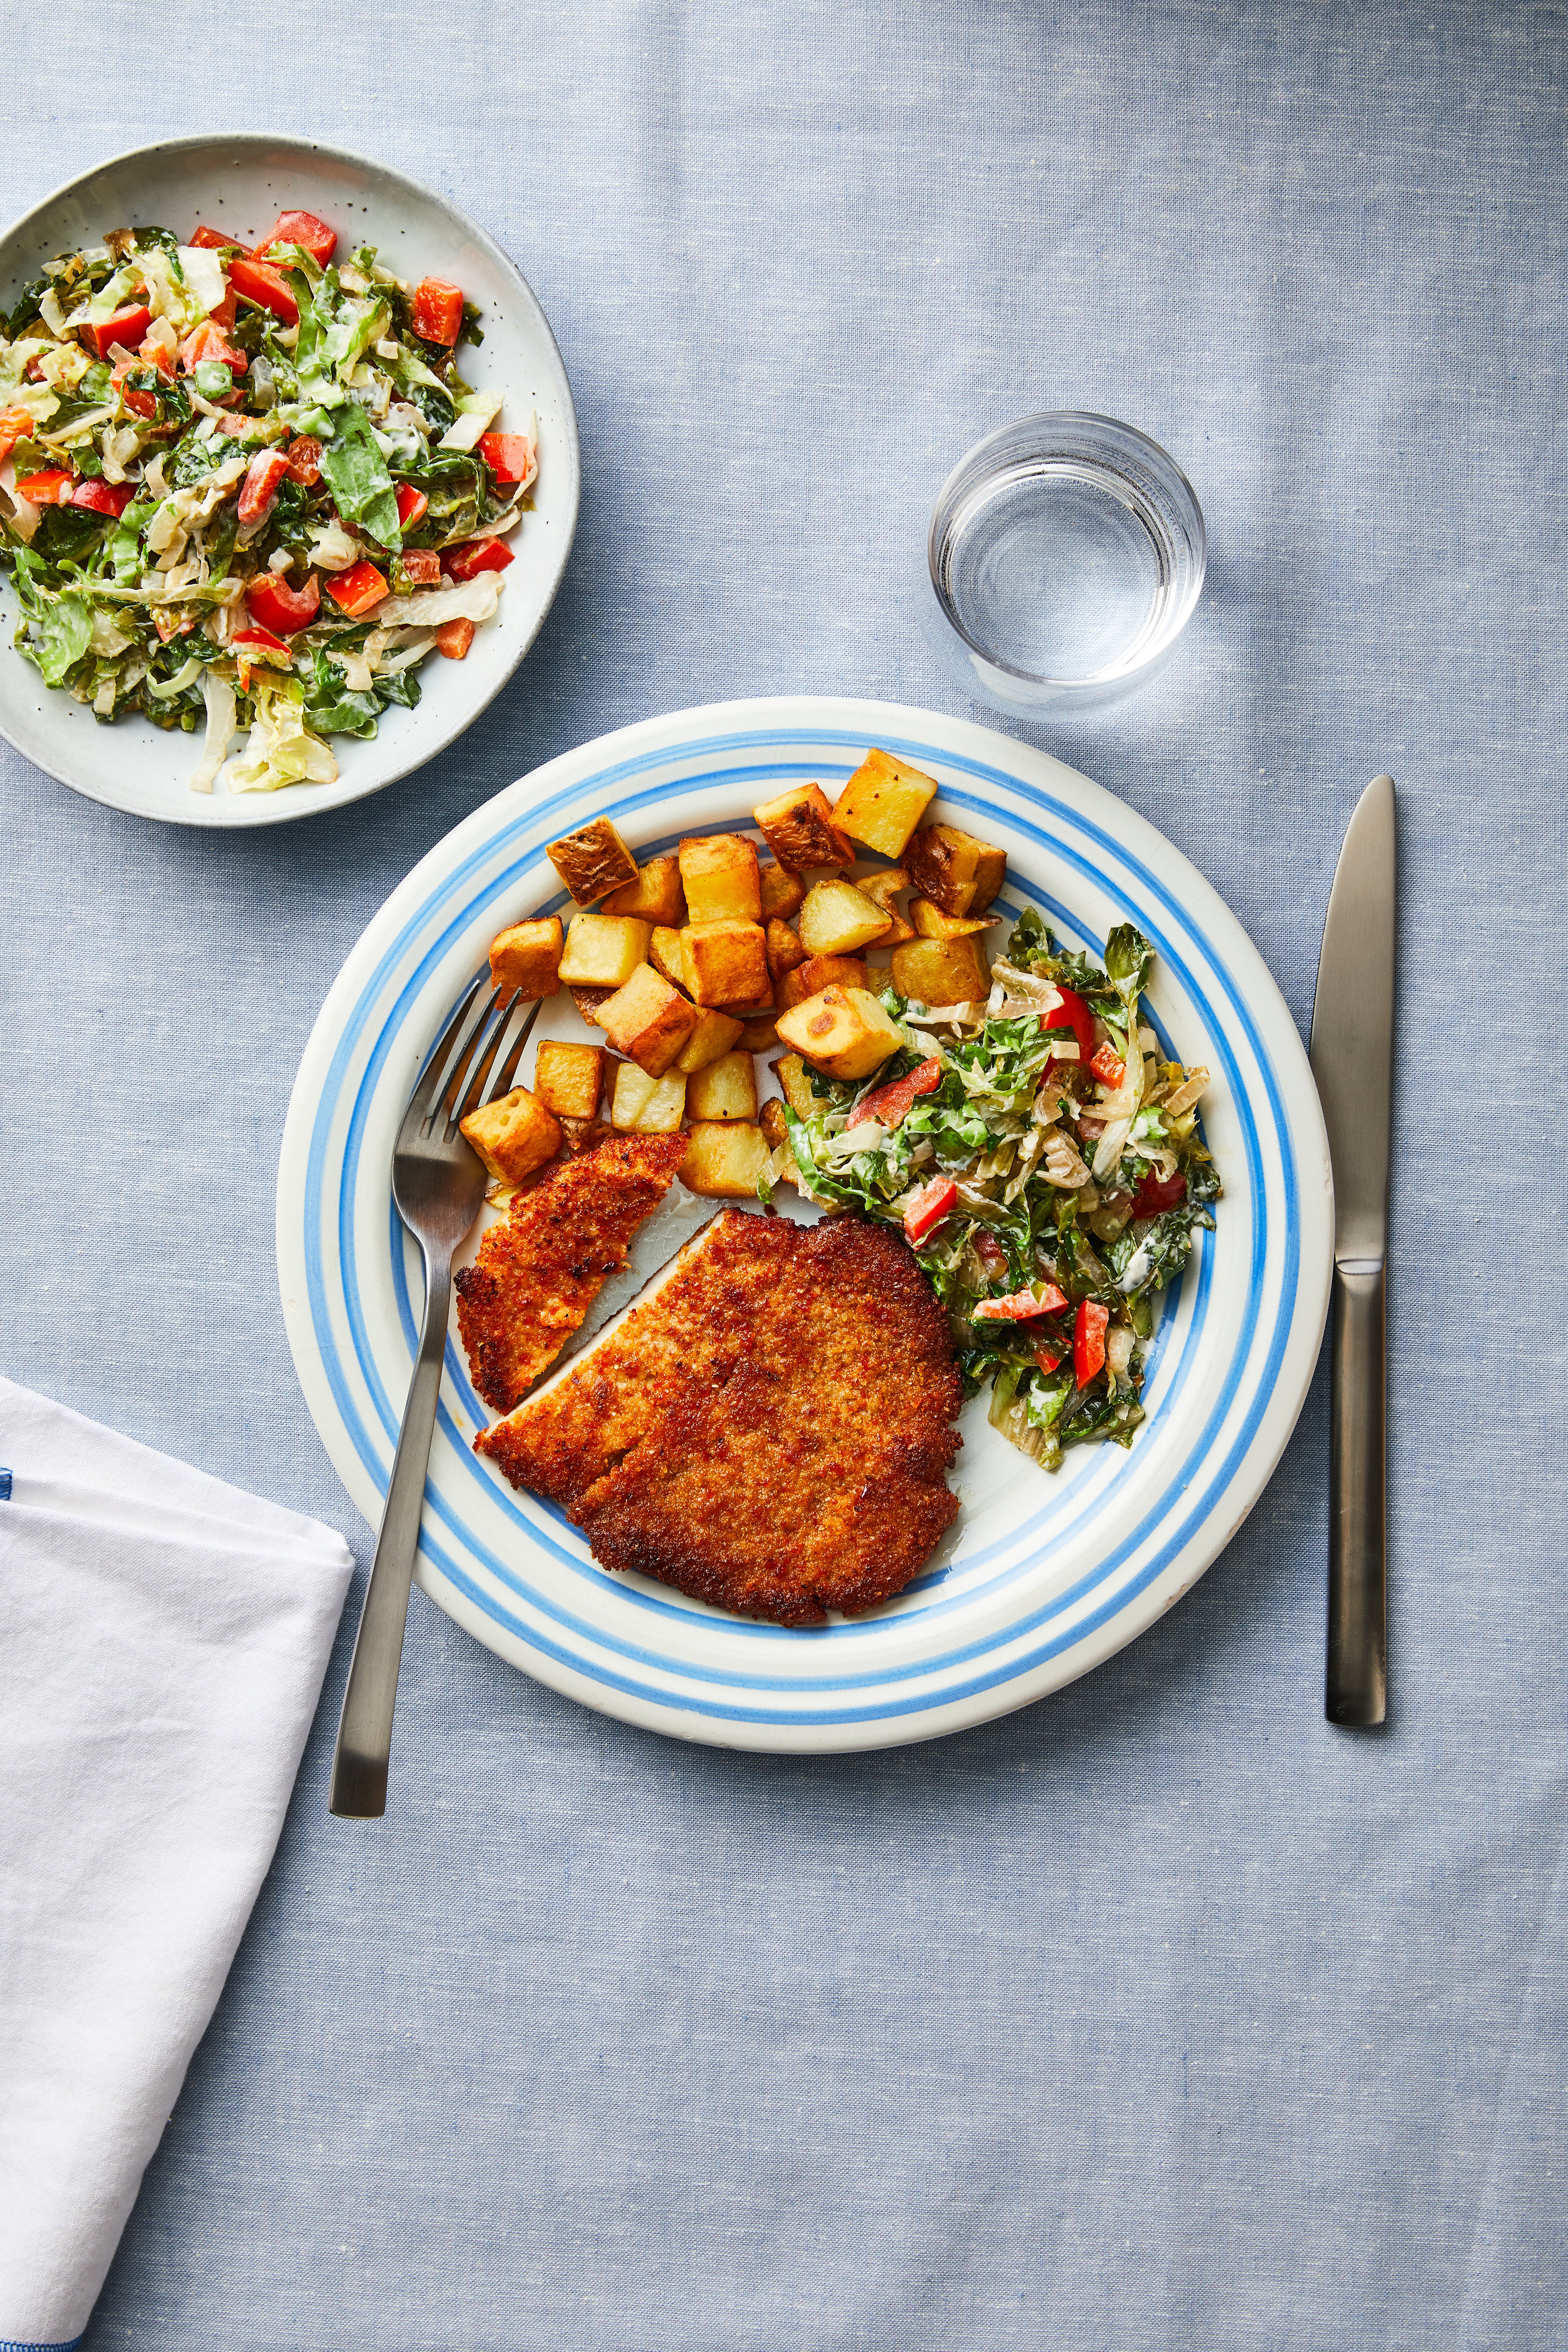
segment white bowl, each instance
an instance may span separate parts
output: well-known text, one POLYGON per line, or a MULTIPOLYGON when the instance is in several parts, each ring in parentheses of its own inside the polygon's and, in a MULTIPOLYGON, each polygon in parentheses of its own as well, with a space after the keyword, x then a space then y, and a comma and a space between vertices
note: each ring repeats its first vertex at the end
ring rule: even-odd
POLYGON ((497 618, 478 632, 465 661, 429 660, 421 669, 419 707, 386 712, 374 741, 332 738, 341 772, 331 785, 302 784, 268 793, 197 794, 187 784, 200 756, 201 736, 163 731, 140 716, 106 725, 63 690, 50 689, 9 642, 16 622, 9 572, 0 574, 0 733, 46 772, 90 798, 150 818, 212 827, 282 824, 369 795, 420 766, 452 742, 500 691, 535 639, 559 587, 575 530, 580 488, 579 437, 568 380, 546 317, 520 271, 485 232, 450 204, 398 173, 328 145, 266 135, 235 134, 184 139, 132 151, 76 179, 39 204, 0 239, 0 299, 8 307, 47 258, 93 243, 119 226, 161 224, 187 237, 200 221, 253 243, 284 207, 311 210, 337 228, 346 245, 370 240, 401 278, 439 275, 458 281, 482 312, 483 348, 464 354, 468 380, 506 388, 501 426, 537 411, 540 460, 534 508, 516 531, 497 618))

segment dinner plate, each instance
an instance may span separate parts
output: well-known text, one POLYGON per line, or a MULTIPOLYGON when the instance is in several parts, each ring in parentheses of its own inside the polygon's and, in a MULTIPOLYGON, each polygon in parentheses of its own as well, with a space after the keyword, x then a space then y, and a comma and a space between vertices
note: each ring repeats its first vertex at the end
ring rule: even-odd
POLYGON ((539 466, 533 505, 508 542, 512 554, 495 620, 478 630, 466 660, 428 659, 419 667, 420 704, 386 712, 373 740, 331 738, 340 773, 331 785, 300 784, 272 792, 193 793, 187 780, 201 757, 202 735, 163 731, 142 716, 104 725, 66 691, 50 689, 9 643, 17 619, 9 572, 0 572, 0 733, 46 772, 90 798, 149 818, 215 828, 282 824, 369 795, 423 764, 454 740, 501 690, 537 636, 563 574, 576 524, 580 481, 577 427, 566 373, 545 315, 520 271, 488 234, 455 206, 401 173, 331 146, 268 135, 233 133, 175 140, 131 152, 80 176, 47 197, 0 238, 0 302, 7 309, 47 258, 96 242, 118 226, 162 224, 185 238, 201 221, 253 243, 285 208, 311 210, 338 230, 343 248, 369 240, 400 278, 438 275, 457 281, 482 312, 483 348, 464 347, 460 362, 467 382, 505 388, 502 429, 537 412, 539 466))
MULTIPOLYGON (((805 779, 834 794, 873 744, 938 779, 932 814, 1006 846, 1005 913, 1035 905, 1062 937, 1098 954, 1116 922, 1136 922, 1158 951, 1147 1006, 1165 1053, 1211 1070, 1203 1121, 1226 1192, 1180 1285, 1167 1290, 1144 1394, 1148 1418, 1130 1451, 1101 1444, 1070 1451, 1059 1474, 1046 1475, 988 1427, 984 1396, 964 1408, 956 1484, 963 1507, 948 1539, 901 1596, 868 1616, 795 1631, 717 1612, 649 1580, 606 1575, 561 1512, 510 1487, 471 1443, 487 1418, 452 1336, 423 1516, 417 1579, 430 1596, 491 1649, 561 1692, 635 1724, 707 1743, 776 1751, 836 1751, 921 1740, 1006 1713, 1080 1675, 1142 1632, 1196 1581, 1256 1503, 1294 1425, 1318 1356, 1331 1271, 1331 1176, 1318 1096, 1291 1017, 1258 954, 1213 889, 1155 830, 1088 780, 1033 748, 964 721, 879 703, 803 697, 739 702, 659 718, 588 743, 514 782, 439 843, 377 913, 335 981, 303 1056, 285 1130, 278 1196, 279 1265, 289 1337, 310 1408, 341 1475, 369 1521, 378 1520, 413 1362, 421 1296, 418 1260, 390 1201, 391 1145, 417 1071, 502 926, 565 904, 545 844, 606 814, 639 856, 670 850, 683 835, 749 825, 752 804, 805 779)), ((575 1020, 564 995, 548 1008, 558 1034, 575 1020)))

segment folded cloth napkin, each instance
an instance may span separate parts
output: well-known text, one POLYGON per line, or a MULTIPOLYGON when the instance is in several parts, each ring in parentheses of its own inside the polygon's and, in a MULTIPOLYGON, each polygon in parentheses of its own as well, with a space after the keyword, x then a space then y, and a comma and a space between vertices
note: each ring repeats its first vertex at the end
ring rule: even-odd
POLYGON ((277 1843, 352 1571, 348 1547, 324 1526, 262 1502, 0 1379, 0 2348, 74 2344, 84 2327, 196 2043, 206 2027, 277 1843))

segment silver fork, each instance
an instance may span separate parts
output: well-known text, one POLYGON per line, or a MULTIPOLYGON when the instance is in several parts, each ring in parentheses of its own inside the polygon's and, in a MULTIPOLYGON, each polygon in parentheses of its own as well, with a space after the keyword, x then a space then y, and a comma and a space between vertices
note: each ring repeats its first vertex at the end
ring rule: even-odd
POLYGON ((358 1819, 381 1818, 385 1810, 390 1746, 399 1667, 447 1338, 453 1256, 479 1213, 487 1184, 483 1165, 459 1129, 459 1120, 509 1091, 540 1006, 531 1003, 498 1068, 496 1061, 516 1003, 512 992, 494 989, 474 1011, 489 975, 482 971, 464 998, 417 1081, 394 1147, 393 1199, 421 1249, 426 1287, 423 1325, 345 1692, 333 1764, 330 1809, 334 1815, 358 1819))

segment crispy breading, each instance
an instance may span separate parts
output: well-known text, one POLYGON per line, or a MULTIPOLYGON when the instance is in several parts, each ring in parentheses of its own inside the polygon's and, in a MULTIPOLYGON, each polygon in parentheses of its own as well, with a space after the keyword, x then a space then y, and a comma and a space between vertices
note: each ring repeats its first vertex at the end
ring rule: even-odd
POLYGON ((483 1236, 475 1265, 456 1276, 459 1332, 478 1393, 497 1412, 509 1412, 581 1324, 605 1280, 624 1265, 634 1233, 667 1192, 688 1144, 685 1135, 640 1135, 615 1138, 559 1164, 536 1188, 515 1198, 509 1218, 483 1236))
POLYGON ((946 1316, 903 1242, 886 1229, 847 1217, 814 1226, 727 1209, 697 1236, 662 1280, 521 1407, 474 1442, 512 1481, 565 1507, 605 1568, 645 1573, 715 1605, 794 1626, 821 1623, 828 1608, 857 1615, 897 1594, 918 1570, 959 1509, 944 1478, 961 1442, 951 1425, 963 1400, 946 1316))

